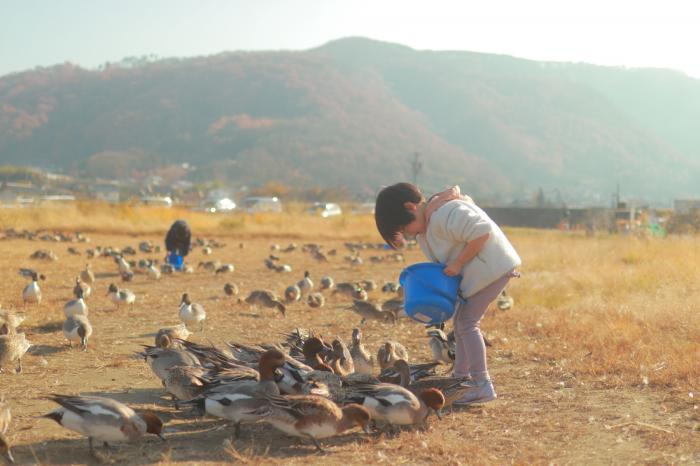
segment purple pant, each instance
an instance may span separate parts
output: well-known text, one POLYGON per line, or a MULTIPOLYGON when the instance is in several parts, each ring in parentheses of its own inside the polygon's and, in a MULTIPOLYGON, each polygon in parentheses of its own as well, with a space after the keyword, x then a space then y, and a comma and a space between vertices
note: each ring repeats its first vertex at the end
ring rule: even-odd
POLYGON ((489 304, 495 300, 506 286, 512 276, 512 271, 502 277, 467 299, 466 303, 459 306, 454 319, 454 329, 456 348, 454 372, 454 376, 470 376, 476 379, 488 379, 485 344, 479 326, 481 320, 488 308, 489 304))

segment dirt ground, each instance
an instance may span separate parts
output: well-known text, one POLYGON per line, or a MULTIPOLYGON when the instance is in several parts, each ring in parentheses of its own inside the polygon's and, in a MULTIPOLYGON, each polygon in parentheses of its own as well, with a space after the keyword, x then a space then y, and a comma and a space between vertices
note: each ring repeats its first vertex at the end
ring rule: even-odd
MULTIPOLYGON (((237 267, 233 274, 215 275, 201 269, 192 274, 178 274, 155 281, 142 274, 127 284, 120 283, 113 260, 99 257, 90 261, 98 278, 88 302, 94 333, 87 353, 68 347, 61 330, 63 304, 70 298, 74 279, 87 261, 84 250, 98 245, 135 248, 143 238, 161 242, 161 237, 91 235, 91 244, 73 244, 13 239, 0 241, 0 305, 26 313, 27 319, 21 328, 34 346, 24 359, 24 372, 16 376, 11 369, 0 375, 0 391, 11 405, 14 418, 9 435, 18 464, 91 464, 86 439, 38 416, 55 407, 41 397, 51 393, 96 394, 113 397, 136 408, 156 410, 166 422, 167 443, 151 436, 102 455, 104 464, 220 464, 226 462, 265 464, 511 464, 700 464, 700 395, 678 386, 610 384, 616 373, 590 377, 566 371, 566 363, 556 358, 543 358, 528 350, 528 337, 520 322, 531 309, 518 305, 518 294, 527 292, 522 282, 515 281, 510 288, 516 304, 509 312, 489 312, 482 326, 493 344, 487 353, 498 396, 495 402, 447 413, 442 421, 432 418, 428 429, 403 432, 394 436, 351 433, 323 441, 328 453, 318 454, 310 443, 290 438, 263 424, 245 426, 242 437, 231 443, 232 427, 217 419, 197 419, 185 410, 175 411, 145 361, 134 356, 142 344, 152 344, 156 329, 178 323, 178 304, 183 291, 205 306, 208 316, 204 332, 193 335, 190 340, 222 346, 225 341, 273 342, 281 339, 280 334, 301 327, 313 327, 326 336, 340 336, 347 341, 360 318, 345 309, 349 304, 346 298, 330 298, 324 308, 315 310, 303 304, 292 305, 284 319, 270 310, 252 309, 223 295, 223 283, 236 282, 243 298, 251 289, 268 288, 280 293, 309 270, 316 281, 325 274, 339 281, 366 279, 395 281, 404 265, 423 260, 419 251, 406 252, 406 264, 386 263, 353 267, 342 258, 347 252, 340 242, 323 242, 324 248, 339 250, 329 263, 319 263, 304 252, 276 253, 294 269, 290 275, 270 272, 262 264, 273 242, 286 246, 292 238, 218 238, 228 245, 205 257, 198 248, 187 258, 192 265, 206 259, 232 263, 237 267), (37 268, 49 278, 40 284, 45 298, 41 305, 23 306, 20 292, 28 280, 18 275, 18 267, 37 268), (138 297, 134 308, 117 310, 105 295, 110 281, 133 290, 138 297), (53 250, 60 258, 55 263, 29 259, 30 254, 40 248, 53 250), (68 255, 67 246, 76 247, 83 255, 68 255)), ((430 359, 424 327, 405 319, 395 326, 369 322, 364 327, 368 347, 374 352, 385 339, 398 339, 408 347, 413 363, 430 359)), ((572 345, 569 358, 587 358, 586 352, 572 345)), ((376 290, 369 298, 380 301, 391 297, 376 290)), ((363 251, 365 258, 385 251, 363 251)), ((523 250, 524 260, 537 251, 523 250)), ((130 258, 158 257, 140 253, 130 258)))

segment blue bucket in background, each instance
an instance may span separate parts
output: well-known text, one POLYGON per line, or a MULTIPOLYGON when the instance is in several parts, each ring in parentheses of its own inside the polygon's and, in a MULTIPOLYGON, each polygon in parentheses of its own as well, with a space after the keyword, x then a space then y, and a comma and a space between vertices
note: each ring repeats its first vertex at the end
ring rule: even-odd
POLYGON ((183 256, 174 252, 170 252, 167 257, 167 262, 173 266, 179 272, 182 268, 184 259, 183 256))
POLYGON ((443 270, 445 265, 437 263, 416 263, 403 270, 398 281, 404 289, 404 304, 406 314, 413 319, 427 325, 439 324, 451 318, 454 314, 457 301, 463 299, 459 297, 459 288, 462 277, 458 276, 451 277, 444 274, 443 270))

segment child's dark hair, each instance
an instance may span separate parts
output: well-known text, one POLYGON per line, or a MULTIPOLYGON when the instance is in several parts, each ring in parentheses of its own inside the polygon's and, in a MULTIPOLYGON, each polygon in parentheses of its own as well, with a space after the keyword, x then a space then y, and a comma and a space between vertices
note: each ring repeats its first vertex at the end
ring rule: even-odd
POLYGON ((402 182, 383 188, 379 193, 376 200, 375 209, 375 220, 378 231, 386 242, 393 248, 398 248, 402 243, 402 235, 399 230, 415 220, 415 215, 405 208, 405 203, 409 202, 418 204, 424 200, 423 195, 415 185, 408 183, 402 182))

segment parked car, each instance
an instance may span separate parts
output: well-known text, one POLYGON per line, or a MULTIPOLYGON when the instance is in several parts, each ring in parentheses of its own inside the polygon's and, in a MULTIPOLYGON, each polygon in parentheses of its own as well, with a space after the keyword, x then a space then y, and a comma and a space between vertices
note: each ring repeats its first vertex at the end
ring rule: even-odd
POLYGON ((155 196, 141 196, 141 202, 146 205, 153 206, 168 207, 172 207, 174 201, 168 196, 163 197, 155 196))
POLYGON ((278 213, 282 212, 282 204, 278 197, 249 197, 244 200, 244 204, 246 211, 250 213, 261 212, 273 212, 278 213))
POLYGON ((309 208, 309 212, 315 215, 319 215, 324 218, 340 215, 342 214, 342 210, 338 204, 334 203, 326 203, 316 202, 309 208))
POLYGON ((205 211, 211 213, 220 213, 234 211, 237 207, 236 202, 229 198, 222 198, 212 203, 212 202, 205 203, 195 210, 205 211))

